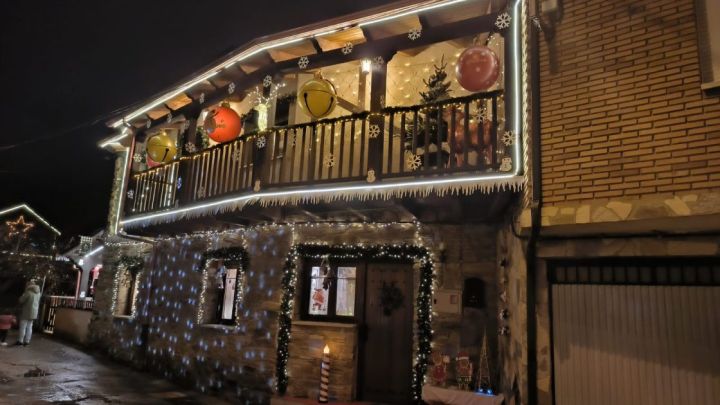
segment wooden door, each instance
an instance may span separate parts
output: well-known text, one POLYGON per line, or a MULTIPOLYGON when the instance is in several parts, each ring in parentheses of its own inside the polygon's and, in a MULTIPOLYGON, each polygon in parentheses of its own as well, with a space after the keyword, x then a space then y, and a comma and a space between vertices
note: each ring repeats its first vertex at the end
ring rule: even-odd
POLYGON ((414 296, 412 282, 412 265, 369 263, 367 269, 365 291, 364 320, 360 328, 361 350, 360 379, 359 383, 361 400, 367 401, 398 404, 411 402, 412 330, 414 296), (383 305, 382 300, 384 290, 387 297, 391 291, 396 298, 396 306, 383 305))

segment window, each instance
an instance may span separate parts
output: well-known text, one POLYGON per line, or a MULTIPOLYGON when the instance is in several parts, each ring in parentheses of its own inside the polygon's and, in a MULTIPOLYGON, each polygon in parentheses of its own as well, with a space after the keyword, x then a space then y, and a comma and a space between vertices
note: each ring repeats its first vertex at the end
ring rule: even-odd
POLYGON ((201 323, 210 324, 224 324, 229 325, 234 324, 241 295, 242 283, 242 272, 236 264, 230 263, 225 263, 221 260, 214 260, 209 266, 207 271, 206 288, 204 306, 204 315, 201 323))
POLYGON ((308 318, 315 319, 326 319, 353 320, 356 312, 356 296, 357 266, 332 266, 324 264, 311 266, 307 272, 306 285, 304 293, 306 305, 301 313, 308 318))
POLYGON ((116 287, 116 298, 115 302, 114 315, 119 316, 134 316, 137 296, 138 292, 139 273, 141 272, 136 268, 129 269, 124 267, 118 270, 115 281, 116 287))
POLYGON ((717 24, 717 19, 720 14, 720 3, 716 0, 696 0, 696 11, 698 35, 699 43, 698 44, 702 81, 702 89, 707 90, 716 89, 720 88, 720 24, 717 24))

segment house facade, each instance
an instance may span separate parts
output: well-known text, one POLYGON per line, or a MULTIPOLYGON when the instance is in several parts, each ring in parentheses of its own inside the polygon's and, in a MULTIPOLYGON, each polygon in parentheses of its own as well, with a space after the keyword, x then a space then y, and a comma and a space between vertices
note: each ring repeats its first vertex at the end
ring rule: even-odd
MULTIPOLYGON (((701 290, 706 302, 717 299, 717 155, 717 97, 704 88, 695 27, 696 5, 647 4, 638 8, 597 2, 449 1, 401 2, 255 40, 168 91, 134 105, 107 123, 114 133, 99 144, 117 155, 102 273, 97 283, 90 339, 113 356, 152 369, 206 391, 263 403, 275 395, 316 399, 321 388, 320 369, 324 348, 330 361, 329 398, 394 403, 417 401, 429 387, 499 393, 507 403, 571 403, 592 390, 573 392, 567 376, 602 374, 588 357, 596 347, 627 354, 623 340, 586 340, 592 324, 577 321, 604 313, 601 299, 616 298, 618 323, 640 303, 617 299, 631 289, 656 307, 701 290), (595 297, 598 308, 581 317, 567 308, 592 308, 582 297, 595 297), (669 256, 685 260, 677 271, 661 266, 669 256), (679 272, 681 281, 658 281, 660 272, 679 272), (640 51, 632 52, 633 38, 644 35, 640 51), (672 36, 685 38, 690 46, 672 44, 672 36)), ((709 390, 717 389, 717 363, 696 366, 698 379, 709 390)), ((716 328, 703 329, 698 351, 706 350, 716 328)), ((666 330, 659 318, 648 318, 649 330, 666 330)), ((709 311, 697 319, 718 326, 709 311)), ((609 374, 618 365, 609 361, 602 370, 609 374)))

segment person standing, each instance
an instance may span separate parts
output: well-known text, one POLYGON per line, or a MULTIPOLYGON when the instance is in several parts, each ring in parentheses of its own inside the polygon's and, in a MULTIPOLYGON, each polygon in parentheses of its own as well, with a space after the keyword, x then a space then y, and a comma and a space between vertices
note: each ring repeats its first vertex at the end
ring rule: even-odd
POLYGON ((19 300, 21 306, 21 310, 19 326, 19 336, 18 341, 14 344, 17 346, 21 345, 26 346, 29 344, 32 336, 32 329, 34 320, 37 319, 40 299, 40 288, 32 281, 28 282, 25 290, 19 300))
POLYGON ((3 315, 0 315, 0 346, 7 346, 6 340, 8 332, 12 326, 16 325, 16 320, 15 316, 9 313, 4 312, 0 312, 3 315))

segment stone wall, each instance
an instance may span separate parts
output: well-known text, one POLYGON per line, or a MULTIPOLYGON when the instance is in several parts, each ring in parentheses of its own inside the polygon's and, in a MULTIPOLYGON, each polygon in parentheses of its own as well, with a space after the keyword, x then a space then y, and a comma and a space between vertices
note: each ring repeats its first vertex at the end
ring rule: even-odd
MULTIPOLYGON (((274 388, 278 312, 281 298, 281 279, 284 260, 293 243, 321 242, 330 244, 385 243, 417 243, 418 237, 440 259, 437 264, 437 289, 462 289, 465 277, 478 277, 486 283, 485 306, 480 309, 470 309, 458 314, 437 313, 433 318, 434 348, 454 356, 461 350, 469 352, 476 365, 483 332, 487 332, 490 345, 490 364, 496 381, 500 380, 501 361, 498 356, 496 228, 492 226, 423 226, 419 233, 413 224, 394 224, 378 228, 362 225, 328 227, 324 226, 277 226, 259 227, 218 234, 159 240, 155 244, 107 245, 105 252, 105 265, 97 288, 97 309, 91 327, 91 342, 117 358, 152 370, 205 391, 242 399, 251 403, 266 403, 274 388), (244 246, 249 256, 249 267, 246 271, 242 288, 244 299, 239 308, 237 326, 197 324, 203 274, 199 267, 203 252, 229 246, 244 246), (111 315, 113 279, 117 261, 122 254, 145 256, 148 260, 140 285, 136 317, 115 317, 111 315)), ((313 398, 316 394, 321 350, 320 342, 333 341, 333 378, 330 395, 345 401, 356 397, 357 349, 356 328, 297 322, 293 326, 288 372, 290 376, 288 394, 313 398)), ((294 319, 299 319, 299 305, 295 305, 294 319)))

